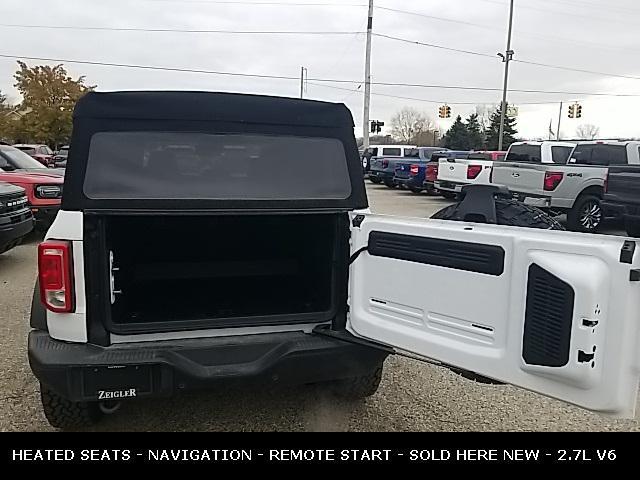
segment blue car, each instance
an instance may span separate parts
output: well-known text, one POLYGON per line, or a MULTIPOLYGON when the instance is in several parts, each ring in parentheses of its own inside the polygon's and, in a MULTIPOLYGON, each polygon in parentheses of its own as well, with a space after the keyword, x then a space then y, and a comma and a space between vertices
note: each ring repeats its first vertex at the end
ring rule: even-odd
POLYGON ((414 193, 419 193, 426 189, 424 185, 426 171, 428 163, 432 160, 432 156, 450 151, 441 147, 418 147, 411 157, 406 157, 401 161, 395 162, 394 179, 394 184, 410 190, 414 193))

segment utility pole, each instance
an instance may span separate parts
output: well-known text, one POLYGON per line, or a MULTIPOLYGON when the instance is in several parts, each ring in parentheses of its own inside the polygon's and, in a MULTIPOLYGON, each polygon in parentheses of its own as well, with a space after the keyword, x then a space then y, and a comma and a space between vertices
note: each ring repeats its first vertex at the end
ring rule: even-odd
POLYGON ((364 101, 363 124, 363 144, 365 149, 369 147, 369 135, 370 101, 371 77, 370 73, 371 53, 372 30, 373 12, 373 0, 369 0, 366 45, 365 72, 365 88, 364 101))
POLYGON ((563 102, 560 102, 559 113, 558 121, 557 130, 556 140, 559 141, 560 139, 560 129, 562 114, 562 110, 563 102))
POLYGON ((301 100, 303 98, 304 90, 304 85, 305 75, 307 71, 307 69, 303 66, 301 67, 300 86, 300 96, 301 100))
POLYGON ((510 7, 507 44, 505 55, 497 54, 502 57, 505 64, 504 77, 503 94, 501 106, 501 114, 499 134, 499 139, 498 150, 502 151, 503 143, 504 127, 505 121, 507 102, 508 75, 509 69, 509 63, 512 59, 514 53, 511 49, 512 23, 513 19, 513 14, 514 0, 510 0, 510 7))

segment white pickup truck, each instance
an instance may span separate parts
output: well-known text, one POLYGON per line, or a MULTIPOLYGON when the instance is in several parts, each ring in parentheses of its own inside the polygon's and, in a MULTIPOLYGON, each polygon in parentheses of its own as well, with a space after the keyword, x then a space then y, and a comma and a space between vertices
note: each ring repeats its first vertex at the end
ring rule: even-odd
POLYGON ((495 160, 503 160, 505 157, 505 152, 491 151, 493 152, 471 152, 465 159, 455 158, 442 158, 439 160, 437 180, 434 185, 445 197, 452 197, 460 193, 463 186, 471 184, 487 184, 491 183, 490 179, 491 169, 495 160))
MULTIPOLYGON (((589 141, 578 144, 571 153, 566 163, 551 163, 540 160, 545 158, 545 154, 523 158, 520 154, 512 156, 509 150, 506 162, 494 167, 492 174, 492 183, 503 185, 509 188, 517 198, 526 203, 558 213, 567 213, 567 227, 574 231, 593 232, 598 228, 605 216, 601 203, 606 186, 606 181, 609 165, 629 165, 640 164, 638 148, 640 142, 600 141, 589 141)), ((559 144, 549 146, 549 149, 557 148, 559 144)), ((539 145, 530 141, 529 145, 539 145)), ((542 142, 553 144, 557 142, 542 142)))

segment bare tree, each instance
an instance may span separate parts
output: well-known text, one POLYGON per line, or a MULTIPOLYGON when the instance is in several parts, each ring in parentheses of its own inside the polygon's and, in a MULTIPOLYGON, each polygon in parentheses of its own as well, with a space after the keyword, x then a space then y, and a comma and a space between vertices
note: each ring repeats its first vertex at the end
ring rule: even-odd
POLYGON ((484 104, 480 104, 475 106, 475 112, 478 116, 478 121, 480 124, 482 132, 486 131, 491 123, 490 119, 493 112, 495 112, 499 107, 499 105, 484 104))
POLYGON ((434 123, 429 117, 410 107, 403 107, 391 120, 391 129, 393 136, 405 143, 412 143, 425 132, 434 131, 434 123))
POLYGON ((577 127, 576 132, 577 137, 581 139, 592 140, 598 137, 600 133, 600 128, 592 124, 582 124, 577 127))

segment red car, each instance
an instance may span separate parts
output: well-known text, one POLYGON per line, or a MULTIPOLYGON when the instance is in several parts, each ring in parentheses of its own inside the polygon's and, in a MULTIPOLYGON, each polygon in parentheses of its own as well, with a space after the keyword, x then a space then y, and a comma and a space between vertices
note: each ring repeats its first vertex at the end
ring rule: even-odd
POLYGON ((41 167, 33 168, 40 165, 27 155, 10 146, 0 145, 0 182, 4 181, 21 187, 25 189, 29 205, 36 220, 36 229, 43 231, 49 227, 60 209, 64 178, 59 172, 41 167), (18 158, 21 154, 24 158, 18 158))
POLYGON ((39 144, 17 144, 12 146, 26 153, 32 157, 37 160, 46 167, 50 167, 54 166, 54 153, 47 145, 39 144))

